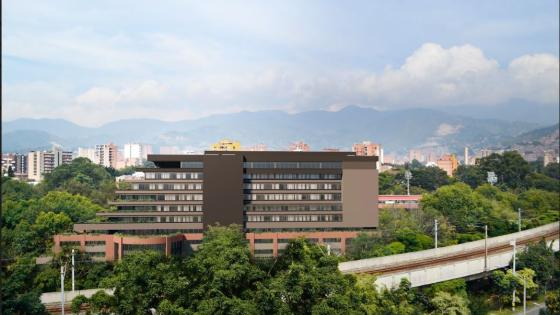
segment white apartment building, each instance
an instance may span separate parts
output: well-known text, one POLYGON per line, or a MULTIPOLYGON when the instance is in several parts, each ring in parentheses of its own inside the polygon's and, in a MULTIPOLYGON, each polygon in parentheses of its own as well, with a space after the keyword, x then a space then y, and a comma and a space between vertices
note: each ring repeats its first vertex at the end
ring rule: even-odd
POLYGON ((68 164, 72 161, 73 157, 72 152, 67 152, 63 151, 59 148, 54 147, 52 151, 32 151, 28 153, 27 166, 28 174, 28 178, 33 181, 40 182, 44 178, 44 174, 50 173, 57 167, 63 164, 68 164))
POLYGON ((95 154, 94 163, 98 164, 105 167, 110 167, 117 168, 117 154, 118 156, 117 146, 111 143, 107 144, 96 145, 95 150, 95 154))

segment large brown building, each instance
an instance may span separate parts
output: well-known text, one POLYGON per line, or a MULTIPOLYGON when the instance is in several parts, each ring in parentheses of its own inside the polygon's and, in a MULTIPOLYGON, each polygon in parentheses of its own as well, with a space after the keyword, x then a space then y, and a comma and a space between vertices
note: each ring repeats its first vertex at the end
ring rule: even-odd
POLYGON ((98 223, 75 224, 74 230, 83 235, 60 235, 55 238, 55 251, 66 242, 72 242, 83 250, 93 253, 86 243, 94 241, 99 256, 109 260, 120 258, 128 252, 140 249, 151 248, 170 254, 183 254, 195 248, 202 238, 202 233, 208 226, 218 224, 222 225, 237 224, 243 228, 255 256, 276 256, 285 248, 289 239, 303 236, 317 242, 329 244, 333 252, 344 252, 347 240, 356 236, 358 232, 378 228, 378 174, 375 167, 377 156, 358 156, 352 152, 293 152, 207 151, 202 155, 149 155, 148 159, 157 167, 142 169, 143 177, 133 177, 119 183, 120 188, 116 192, 117 198, 113 203, 118 211, 97 214, 106 221, 98 223), (100 242, 104 242, 105 248, 100 247, 100 242))

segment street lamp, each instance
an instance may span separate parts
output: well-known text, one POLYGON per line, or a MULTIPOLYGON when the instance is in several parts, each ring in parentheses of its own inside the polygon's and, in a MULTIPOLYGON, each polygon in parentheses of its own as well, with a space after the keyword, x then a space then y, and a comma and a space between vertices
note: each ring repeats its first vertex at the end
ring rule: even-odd
POLYGON ((435 241, 435 249, 439 248, 438 247, 438 221, 436 218, 434 221, 434 225, 435 241))
MULTIPOLYGON (((515 239, 511 241, 510 240, 510 245, 513 246, 513 268, 512 272, 515 277, 516 275, 516 239, 515 239)), ((514 286, 512 297, 512 310, 515 311, 515 302, 516 290, 514 286)))
POLYGON ((471 226, 476 227, 484 227, 485 237, 484 248, 485 246, 485 253, 484 268, 484 272, 487 272, 488 270, 488 227, 485 223, 485 225, 472 224, 471 226))

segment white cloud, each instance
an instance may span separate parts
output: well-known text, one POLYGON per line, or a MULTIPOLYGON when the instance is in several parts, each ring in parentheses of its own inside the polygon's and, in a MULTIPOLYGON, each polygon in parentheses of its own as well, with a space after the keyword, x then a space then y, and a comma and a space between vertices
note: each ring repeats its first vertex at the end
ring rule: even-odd
MULTIPOLYGON (((211 44, 200 48, 196 42, 162 34, 152 34, 144 36, 155 42, 144 52, 130 46, 128 37, 101 40, 102 45, 87 54, 88 40, 73 42, 73 37, 67 38, 66 44, 78 46, 85 56, 75 57, 78 64, 85 64, 89 59, 102 56, 113 64, 105 66, 123 73, 108 80, 101 80, 77 93, 60 83, 32 83, 27 90, 25 84, 7 87, 3 108, 6 119, 22 117, 62 117, 88 125, 124 118, 149 117, 172 120, 193 118, 216 113, 225 113, 246 110, 278 109, 293 112, 318 109, 334 110, 352 104, 384 109, 411 107, 439 107, 465 104, 486 105, 500 104, 515 99, 558 106, 559 62, 557 57, 547 54, 525 55, 515 59, 507 66, 501 66, 496 60, 486 57, 481 49, 470 45, 455 46, 446 48, 434 43, 426 43, 413 52, 399 67, 388 66, 381 72, 375 73, 358 69, 310 69, 304 66, 254 63, 250 67, 240 68, 223 66, 220 48, 211 44), (194 71, 199 66, 209 71, 194 71)), ((64 58, 77 49, 73 48, 56 57, 46 47, 46 55, 20 47, 11 47, 12 54, 25 52, 25 56, 64 63, 64 58)), ((438 128, 438 133, 453 132, 457 126, 449 125, 438 128)))

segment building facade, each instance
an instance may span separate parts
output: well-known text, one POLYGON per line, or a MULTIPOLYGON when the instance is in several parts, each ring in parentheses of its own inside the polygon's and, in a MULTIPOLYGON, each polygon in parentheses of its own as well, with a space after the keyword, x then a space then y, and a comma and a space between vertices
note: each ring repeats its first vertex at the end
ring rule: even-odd
POLYGON ((77 157, 87 158, 94 163, 96 162, 96 160, 95 156, 96 150, 93 148, 80 148, 82 147, 78 148, 77 157))
MULTIPOLYGON (((375 230, 378 225, 378 172, 376 168, 377 156, 358 156, 352 152, 260 152, 238 151, 234 152, 208 151, 201 155, 149 155, 148 160, 153 162, 156 167, 142 169, 142 173, 121 179, 116 193, 117 199, 111 203, 117 207, 117 211, 98 213, 105 221, 100 223, 76 224, 73 229, 79 233, 93 233, 111 235, 128 235, 125 243, 113 238, 109 241, 110 251, 116 251, 117 255, 107 256, 108 260, 124 255, 122 245, 133 240, 135 235, 153 245, 157 242, 160 251, 167 253, 165 240, 174 237, 172 242, 179 242, 169 251, 184 253, 195 249, 205 229, 212 225, 238 224, 246 234, 251 250, 255 256, 275 256, 282 252, 290 239, 303 236, 320 243, 328 243, 334 252, 344 252, 347 240, 356 236, 358 232, 375 230)), ((61 247, 61 242, 81 240, 88 241, 87 236, 61 236, 56 246, 61 247)), ((133 244, 127 249, 132 250, 133 244)))
POLYGON ((28 153, 27 162, 27 171, 28 179, 33 181, 40 182, 44 178, 44 174, 50 173, 57 167, 63 164, 70 164, 73 158, 73 153, 64 151, 59 148, 53 148, 53 151, 32 151, 28 153))
POLYGON ((95 150, 95 163, 102 166, 107 167, 117 168, 117 164, 118 150, 117 145, 110 143, 108 144, 96 145, 95 150))
POLYGON ((217 151, 237 151, 241 150, 241 146, 239 141, 235 141, 224 139, 212 145, 212 150, 217 151))
POLYGON ((309 152, 310 150, 310 146, 302 141, 291 143, 288 149, 288 151, 297 152, 309 152))
POLYGON ((453 176, 453 172, 457 169, 458 165, 458 162, 455 156, 456 155, 449 154, 445 154, 447 155, 443 155, 440 159, 438 159, 436 163, 438 167, 442 169, 446 172, 449 177, 453 176))

